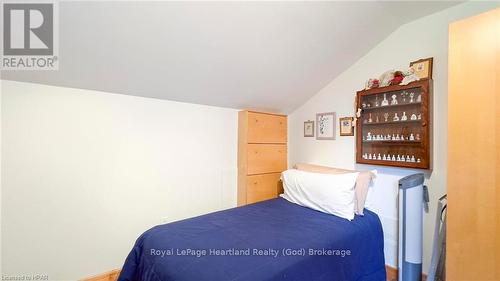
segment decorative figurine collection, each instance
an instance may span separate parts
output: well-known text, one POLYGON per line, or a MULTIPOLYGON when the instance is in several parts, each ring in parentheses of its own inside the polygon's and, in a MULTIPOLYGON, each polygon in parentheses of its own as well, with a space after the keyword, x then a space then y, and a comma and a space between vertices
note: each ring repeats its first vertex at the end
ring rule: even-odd
MULTIPOLYGON (((389 118, 389 113, 387 113, 387 112, 383 114, 383 122, 393 122, 404 121, 408 121, 408 116, 406 112, 407 111, 403 111, 401 117, 398 114, 398 112, 395 112, 393 117, 390 121, 389 118)), ((365 124, 370 123, 380 123, 381 118, 380 118, 378 114, 373 119, 372 113, 368 113, 368 118, 363 121, 365 124)), ((409 119, 412 121, 421 120, 421 114, 419 113, 418 115, 414 113, 410 115, 409 119)))
POLYGON ((363 159, 370 160, 376 160, 387 161, 400 162, 421 163, 421 159, 417 158, 413 155, 399 155, 393 154, 391 157, 391 154, 383 154, 383 157, 379 152, 378 155, 374 153, 373 154, 369 153, 364 153, 362 157, 363 159))
MULTIPOLYGON (((416 95, 415 93, 416 92, 411 92, 409 93, 405 91, 404 91, 400 94, 401 96, 401 104, 404 104, 421 103, 422 99, 421 94, 416 95), (407 96, 409 96, 409 100, 407 103, 407 96)), ((392 105, 398 105, 399 103, 398 99, 396 94, 392 94, 391 97, 392 98, 390 101, 387 99, 387 95, 385 92, 383 95, 383 99, 379 104, 379 96, 377 95, 376 94, 375 99, 373 105, 375 107, 382 107, 392 105)), ((365 102, 361 104, 362 108, 370 108, 372 107, 372 103, 365 103, 365 102)))
POLYGON ((417 133, 416 134, 410 133, 409 137, 407 134, 406 136, 402 134, 389 134, 385 135, 379 134, 375 135, 370 132, 368 132, 366 136, 363 136, 363 141, 420 141, 420 135, 421 134, 417 133))
MULTIPOLYGON (((428 125, 431 121, 429 113, 432 101, 429 97, 432 93, 432 75, 420 75, 424 72, 411 62, 409 69, 395 70, 388 70, 378 77, 370 79, 366 82, 364 90, 356 91, 356 106, 358 122, 356 149, 356 162, 361 163, 379 165, 419 168, 425 169, 430 168, 431 159, 429 159, 432 143, 429 137, 430 130, 428 125), (407 86, 393 86, 395 85, 409 85, 407 86), (373 88, 382 88, 377 90, 373 88)), ((426 70, 430 72, 433 65, 429 65, 426 70)))

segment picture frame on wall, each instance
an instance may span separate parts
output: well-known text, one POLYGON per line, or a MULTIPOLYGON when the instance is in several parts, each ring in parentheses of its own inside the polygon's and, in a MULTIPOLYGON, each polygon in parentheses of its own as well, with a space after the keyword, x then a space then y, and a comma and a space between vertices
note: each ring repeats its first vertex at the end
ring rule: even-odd
POLYGON ((336 113, 334 112, 329 112, 327 113, 320 113, 316 114, 316 139, 319 140, 335 140, 336 128, 336 113))
POLYGON ((342 117, 344 118, 339 118, 339 119, 340 136, 354 136, 354 129, 353 122, 354 118, 352 117, 342 117))
POLYGON ((304 122, 304 137, 314 137, 314 121, 309 121, 311 120, 304 122))
POLYGON ((410 67, 411 67, 415 70, 415 74, 421 79, 432 79, 433 58, 431 57, 432 58, 421 59, 410 63, 410 67))

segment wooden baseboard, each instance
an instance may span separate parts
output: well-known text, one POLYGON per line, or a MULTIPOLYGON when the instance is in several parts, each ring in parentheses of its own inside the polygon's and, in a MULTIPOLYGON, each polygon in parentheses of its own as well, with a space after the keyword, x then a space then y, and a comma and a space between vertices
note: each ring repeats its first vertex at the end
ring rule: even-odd
MULTIPOLYGON (((398 269, 390 266, 388 265, 386 265, 386 280, 389 281, 398 281, 398 269)), ((426 281, 427 279, 427 275, 423 273, 422 274, 422 281, 426 281)))
POLYGON ((120 269, 116 269, 114 270, 97 275, 92 277, 82 279, 79 281, 116 281, 118 278, 121 271, 120 269))

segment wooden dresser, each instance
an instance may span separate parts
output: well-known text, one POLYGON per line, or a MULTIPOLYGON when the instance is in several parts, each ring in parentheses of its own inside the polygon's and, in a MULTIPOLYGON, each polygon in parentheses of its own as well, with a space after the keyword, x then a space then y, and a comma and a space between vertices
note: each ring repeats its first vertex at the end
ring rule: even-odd
POLYGON ((238 170, 238 206, 244 205, 277 197, 282 189, 280 181, 280 176, 281 172, 287 169, 287 116, 283 115, 266 113, 251 111, 239 111, 238 170))

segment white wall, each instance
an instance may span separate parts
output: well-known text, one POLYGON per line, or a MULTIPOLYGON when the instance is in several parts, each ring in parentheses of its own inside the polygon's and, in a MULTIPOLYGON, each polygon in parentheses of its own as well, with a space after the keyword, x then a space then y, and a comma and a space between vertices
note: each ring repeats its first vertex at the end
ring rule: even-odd
MULTIPOLYGON (((337 141, 318 141, 312 138, 303 138, 303 122, 307 120, 315 120, 315 113, 336 111, 338 117, 354 116, 354 103, 356 91, 362 89, 366 80, 371 77, 377 77, 388 69, 406 69, 411 61, 428 57, 434 57, 433 77, 434 81, 434 118, 433 122, 434 144, 433 171, 426 173, 426 182, 430 191, 430 212, 424 216, 424 271, 427 272, 430 262, 432 238, 437 201, 439 197, 446 193, 447 159, 447 76, 448 24, 453 21, 473 15, 497 7, 498 2, 468 2, 420 19, 402 26, 329 84, 306 103, 289 115, 289 159, 290 165, 297 162, 308 162, 346 168, 369 169, 374 167, 355 164, 355 137, 340 137, 337 132, 337 141)), ((383 189, 378 195, 385 205, 379 211, 384 227, 386 247, 386 263, 396 266, 397 236, 397 212, 396 208, 397 188, 397 180, 403 176, 420 171, 405 169, 376 167, 381 174, 376 187, 383 189)))
POLYGON ((2 245, 3 275, 48 274, 51 280, 73 280, 121 267, 136 238, 147 229, 155 225, 235 206, 236 201, 237 137, 237 110, 98 92, 25 83, 2 81, 2 196, 1 200, 2 224, 2 245))

